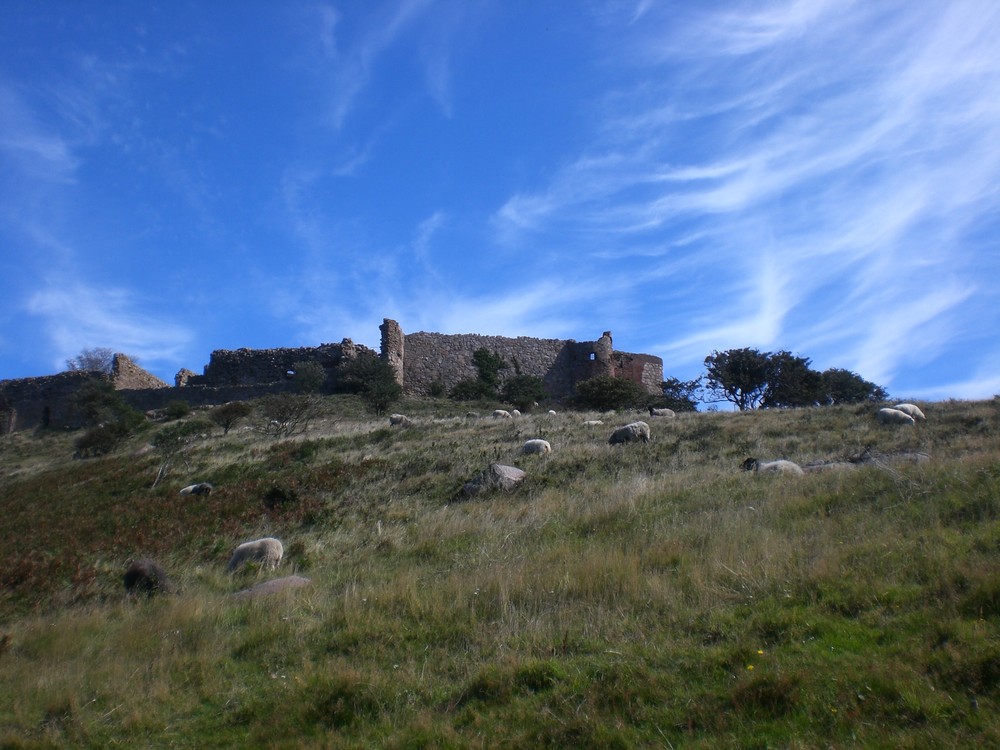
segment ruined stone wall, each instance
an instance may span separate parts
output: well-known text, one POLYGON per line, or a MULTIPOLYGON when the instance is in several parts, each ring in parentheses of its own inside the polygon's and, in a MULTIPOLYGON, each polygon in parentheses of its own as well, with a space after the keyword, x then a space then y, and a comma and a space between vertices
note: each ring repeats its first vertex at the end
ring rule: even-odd
MULTIPOLYGON (((179 371, 172 388, 119 353, 115 357, 112 375, 77 371, 42 377, 0 381, 0 434, 39 427, 78 428, 83 422, 75 407, 75 395, 83 383, 96 378, 110 380, 129 404, 142 411, 161 408, 173 401, 185 401, 192 406, 209 406, 296 390, 293 367, 300 362, 318 362, 327 370, 327 391, 334 384, 338 368, 362 354, 376 355, 373 351, 346 338, 340 343, 300 348, 215 350, 200 376, 187 369, 179 371)), ((492 336, 473 334, 450 335, 421 332, 405 335, 397 322, 385 318, 382 327, 381 358, 391 366, 409 395, 425 395, 438 383, 448 393, 459 381, 478 377, 473 358, 474 351, 484 348, 497 354, 511 366, 501 374, 502 379, 515 375, 515 361, 521 373, 541 378, 549 395, 558 399, 572 395, 578 382, 600 375, 620 376, 643 384, 651 394, 659 394, 663 377, 662 361, 658 357, 614 351, 610 331, 595 341, 584 341, 492 336)))
POLYGON ((188 387, 175 387, 122 391, 121 395, 128 404, 142 412, 161 409, 176 401, 182 401, 194 408, 200 408, 217 406, 234 401, 245 401, 279 393, 298 393, 294 380, 276 383, 245 386, 228 386, 216 387, 210 386, 188 387))
POLYGON ((117 390, 126 390, 170 387, 165 382, 140 367, 126 355, 121 353, 116 353, 113 359, 111 380, 117 390))
POLYGON ((103 373, 88 371, 70 371, 56 375, 0 381, 0 435, 20 430, 46 427, 76 429, 84 423, 75 405, 75 395, 83 384, 93 380, 109 381, 109 377, 103 373))
POLYGON ((662 373, 662 359, 648 355, 635 355, 612 351, 610 332, 593 342, 525 337, 514 338, 473 334, 452 335, 420 332, 405 335, 404 386, 407 393, 419 395, 427 394, 435 384, 440 384, 447 393, 461 380, 477 378, 478 373, 473 360, 475 350, 484 348, 499 355, 511 367, 502 373, 502 379, 513 376, 515 360, 523 374, 541 377, 548 393, 556 399, 572 395, 578 382, 600 375, 622 376, 641 383, 653 394, 661 393, 662 373))
POLYGON ((640 383, 652 394, 660 395, 662 393, 663 373, 662 359, 651 355, 616 352, 613 354, 614 368, 613 375, 623 377, 640 383))
POLYGON ((380 327, 381 337, 381 357, 389 366, 392 370, 396 381, 399 385, 404 385, 405 338, 399 323, 386 317, 380 327))
POLYGON ((299 362, 319 362, 327 372, 327 383, 331 383, 338 367, 365 352, 375 356, 375 352, 361 345, 354 344, 350 339, 345 339, 339 344, 323 344, 317 347, 283 348, 256 350, 245 348, 234 350, 217 350, 212 352, 209 364, 205 366, 203 376, 198 376, 184 369, 179 373, 175 381, 177 385, 186 387, 199 386, 219 387, 244 386, 279 383, 293 378, 295 364, 299 362))

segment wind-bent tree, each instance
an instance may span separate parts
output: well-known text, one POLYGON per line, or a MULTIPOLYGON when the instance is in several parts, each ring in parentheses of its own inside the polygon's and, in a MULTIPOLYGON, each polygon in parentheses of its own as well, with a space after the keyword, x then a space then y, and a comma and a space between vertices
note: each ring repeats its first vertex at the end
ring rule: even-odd
POLYGON ((888 399, 889 395, 885 388, 868 381, 856 373, 845 369, 831 368, 821 372, 821 384, 825 403, 832 404, 847 404, 869 402, 880 402, 888 399))
POLYGON ((766 396, 771 377, 770 355, 753 348, 730 349, 722 352, 715 351, 705 359, 707 391, 718 400, 727 401, 734 404, 741 411, 757 408, 766 396))
POLYGON ((810 359, 796 356, 786 351, 779 351, 768 355, 769 374, 767 387, 760 404, 764 408, 779 407, 800 407, 817 405, 823 401, 822 384, 822 377, 820 373, 810 368, 810 359))
POLYGON ((717 352, 706 358, 707 378, 706 387, 709 393, 723 400, 731 402, 741 410, 759 408, 792 407, 885 400, 888 394, 885 389, 867 381, 850 371, 833 368, 821 373, 812 369, 808 358, 796 356, 785 350, 771 353, 746 348, 717 352))

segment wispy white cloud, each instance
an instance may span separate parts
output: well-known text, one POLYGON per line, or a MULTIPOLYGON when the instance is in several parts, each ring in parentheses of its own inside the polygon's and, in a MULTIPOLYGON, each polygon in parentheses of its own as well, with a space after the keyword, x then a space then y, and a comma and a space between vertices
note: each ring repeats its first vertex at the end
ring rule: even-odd
POLYGON ((429 0, 415 0, 378 7, 365 16, 359 15, 354 20, 363 25, 363 29, 353 34, 338 37, 338 28, 342 22, 342 15, 332 6, 325 4, 315 6, 313 12, 318 19, 317 28, 311 30, 317 39, 326 71, 327 89, 325 93, 330 104, 331 123, 339 130, 355 108, 358 98, 369 86, 381 56, 395 44, 400 37, 409 31, 430 5, 429 0))
MULTIPOLYGON (((625 63, 648 73, 645 81, 609 95, 601 138, 539 188, 510 196, 492 218, 500 240, 510 247, 555 241, 569 232, 578 248, 592 249, 594 257, 635 257, 628 248, 645 248, 648 264, 687 272, 675 277, 677 292, 658 294, 659 305, 670 307, 702 294, 701 314, 692 315, 662 349, 670 358, 700 361, 710 350, 749 345, 788 347, 821 345, 820 355, 859 369, 867 378, 891 381, 904 367, 946 352, 972 301, 995 293, 978 284, 984 262, 963 239, 994 215, 1000 177, 1000 11, 992 3, 913 4, 788 0, 760 5, 701 9, 683 14, 644 7, 644 20, 616 43, 639 52, 625 63), (691 270, 712 268, 708 278, 691 270), (819 295, 831 301, 816 308, 819 295)), ((1000 273, 1000 260, 987 261, 992 273, 1000 273)))
POLYGON ((0 80, 0 156, 9 168, 17 171, 19 183, 68 183, 74 181, 80 159, 73 153, 73 144, 57 131, 41 122, 23 96, 12 86, 0 80))
POLYGON ((135 294, 123 289, 104 288, 69 282, 37 291, 27 301, 27 312, 41 318, 54 356, 53 366, 60 370, 66 361, 86 348, 107 347, 136 357, 146 364, 178 361, 182 350, 193 337, 193 333, 184 327, 164 320, 148 311, 135 294))

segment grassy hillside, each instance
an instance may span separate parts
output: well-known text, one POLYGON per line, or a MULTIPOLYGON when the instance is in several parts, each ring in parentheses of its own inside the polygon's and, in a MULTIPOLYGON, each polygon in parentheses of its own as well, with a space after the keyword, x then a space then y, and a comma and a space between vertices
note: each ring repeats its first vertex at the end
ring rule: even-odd
POLYGON ((415 424, 401 429, 363 416, 352 398, 336 398, 303 436, 278 441, 247 430, 205 430, 151 490, 163 457, 145 447, 164 426, 154 426, 110 458, 72 460, 74 433, 17 434, 0 439, 0 686, 0 748, 314 747, 475 748, 987 747, 1000 743, 1000 401, 927 404, 927 421, 915 427, 878 427, 871 407, 680 415, 675 420, 651 419, 653 443, 609 447, 610 429, 639 415, 529 415, 512 422, 466 418, 460 405, 430 400, 403 404, 415 424), (746 474, 737 467, 746 456, 802 462, 839 460, 870 445, 878 459, 860 468, 790 477, 746 474), (154 556, 184 590, 178 596, 126 601, 120 579, 130 558, 154 556), (453 502, 462 484, 493 461, 521 466, 529 476, 518 491, 453 502), (224 567, 236 543, 266 535, 282 538, 287 555, 277 572, 250 568, 228 576, 224 567), (236 601, 230 594, 257 582, 294 573, 312 578, 312 587, 263 598, 236 601), (533 436, 552 442, 548 456, 519 456, 520 445, 533 436), (180 497, 177 489, 200 480, 216 485, 210 496, 180 497), (931 456, 925 463, 906 459, 918 450, 931 456))

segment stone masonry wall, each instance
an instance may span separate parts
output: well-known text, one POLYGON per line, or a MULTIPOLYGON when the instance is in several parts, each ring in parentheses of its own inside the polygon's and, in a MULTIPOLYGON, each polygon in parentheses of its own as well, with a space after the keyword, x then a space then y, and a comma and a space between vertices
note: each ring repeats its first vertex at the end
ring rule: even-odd
POLYGON ((653 394, 659 394, 662 381, 662 360, 652 356, 612 352, 610 332, 593 342, 525 337, 515 338, 474 334, 451 335, 420 332, 405 335, 404 386, 407 393, 421 395, 429 393, 433 385, 440 384, 447 393, 461 380, 475 378, 478 373, 473 360, 474 351, 484 348, 499 355, 510 367, 501 377, 513 376, 515 360, 523 374, 541 377, 548 393, 556 399, 573 395, 577 382, 600 375, 616 375, 640 382, 653 394))
POLYGON ((82 385, 93 380, 109 380, 108 376, 102 373, 87 371, 70 371, 56 375, 0 381, 0 435, 22 430, 46 427, 75 429, 82 425, 82 420, 75 406, 75 395, 82 385))
POLYGON ((323 344, 318 347, 286 348, 259 350, 244 348, 236 350, 217 350, 212 352, 209 364, 204 367, 204 375, 198 376, 183 370, 178 374, 177 383, 186 387, 199 386, 219 387, 232 386, 246 386, 277 383, 293 378, 295 364, 299 362, 319 362, 327 371, 327 382, 331 381, 337 368, 366 351, 376 357, 375 352, 361 345, 354 344, 349 338, 338 344, 323 344))
POLYGON ((170 387, 165 382, 138 366, 134 361, 124 354, 116 353, 113 359, 111 380, 117 390, 126 390, 170 387))
MULTIPOLYGON (((96 378, 110 380, 128 403, 143 411, 162 408, 172 401, 185 401, 192 406, 208 406, 295 390, 294 365, 306 361, 317 361, 327 370, 327 387, 332 385, 338 368, 363 353, 376 353, 345 338, 341 343, 299 348, 215 350, 200 376, 187 369, 179 371, 172 388, 120 353, 115 356, 112 375, 77 371, 42 377, 0 381, 0 434, 39 427, 77 428, 83 425, 75 407, 75 395, 83 383, 96 378)), ((391 366, 409 395, 425 395, 438 383, 448 392, 460 381, 478 376, 472 354, 481 347, 496 353, 511 366, 501 377, 513 377, 515 361, 523 374, 541 377, 548 393, 556 399, 573 395, 577 382, 600 375, 615 375, 642 383, 651 394, 659 394, 663 377, 662 360, 658 357, 614 351, 610 331, 595 341, 583 341, 469 334, 451 335, 421 332, 404 335, 398 323, 385 318, 382 327, 381 358, 391 366)))

